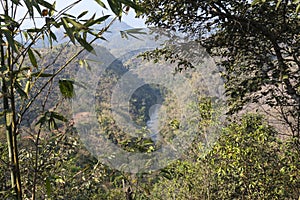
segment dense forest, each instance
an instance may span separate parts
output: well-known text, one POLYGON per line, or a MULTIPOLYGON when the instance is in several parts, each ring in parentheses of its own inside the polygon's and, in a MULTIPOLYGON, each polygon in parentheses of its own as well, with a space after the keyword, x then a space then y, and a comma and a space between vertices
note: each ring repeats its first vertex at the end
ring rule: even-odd
POLYGON ((71 8, 82 5, 83 0, 71 1, 59 8, 55 2, 43 0, 1 0, 0 33, 1 38, 0 53, 1 62, 0 121, 0 197, 4 199, 152 199, 296 199, 300 198, 300 2, 296 0, 193 0, 122 0, 90 0, 102 10, 111 11, 110 15, 92 13, 84 10, 80 13, 73 13, 71 8), (133 11, 137 17, 145 19, 148 28, 133 28, 124 23, 123 17, 133 11), (20 17, 18 13, 20 8, 26 10, 20 17))

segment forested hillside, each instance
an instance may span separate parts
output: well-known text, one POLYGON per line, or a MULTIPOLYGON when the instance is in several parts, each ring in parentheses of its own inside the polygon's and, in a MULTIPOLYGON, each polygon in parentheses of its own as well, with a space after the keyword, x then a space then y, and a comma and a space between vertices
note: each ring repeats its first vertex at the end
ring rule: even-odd
POLYGON ((1 85, 0 102, 0 199, 96 199, 128 200, 139 199, 200 199, 275 199, 298 200, 300 196, 300 123, 300 2, 292 0, 267 0, 263 1, 229 0, 164 0, 124 0, 90 1, 102 11, 110 11, 109 16, 101 12, 95 14, 83 9, 79 14, 71 10, 85 3, 81 0, 67 2, 64 7, 58 7, 53 1, 1 0, 0 21, 0 63, 1 85), (132 28, 121 20, 133 11, 137 17, 144 18, 149 29, 132 28), (27 10, 24 14, 16 14, 20 9, 27 10))

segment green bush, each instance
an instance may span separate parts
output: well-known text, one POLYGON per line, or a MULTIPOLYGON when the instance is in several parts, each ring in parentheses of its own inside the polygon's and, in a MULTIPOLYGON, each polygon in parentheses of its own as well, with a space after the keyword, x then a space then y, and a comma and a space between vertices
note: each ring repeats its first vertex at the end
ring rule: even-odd
POLYGON ((297 199, 300 192, 300 174, 299 155, 292 140, 283 140, 279 139, 275 130, 271 127, 265 124, 262 116, 250 114, 252 115, 245 115, 240 122, 234 122, 226 127, 211 151, 205 157, 198 155, 199 159, 196 163, 190 162, 178 162, 164 170, 164 174, 159 182, 154 187, 151 199, 297 199))

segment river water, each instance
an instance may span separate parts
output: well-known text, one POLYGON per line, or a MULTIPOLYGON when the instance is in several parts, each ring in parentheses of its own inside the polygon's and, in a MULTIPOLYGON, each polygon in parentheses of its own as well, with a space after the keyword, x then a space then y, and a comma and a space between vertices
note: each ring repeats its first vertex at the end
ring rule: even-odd
POLYGON ((149 110, 150 121, 149 119, 147 122, 147 127, 150 131, 150 137, 155 143, 159 138, 159 113, 161 106, 160 104, 156 104, 152 106, 151 106, 149 110))

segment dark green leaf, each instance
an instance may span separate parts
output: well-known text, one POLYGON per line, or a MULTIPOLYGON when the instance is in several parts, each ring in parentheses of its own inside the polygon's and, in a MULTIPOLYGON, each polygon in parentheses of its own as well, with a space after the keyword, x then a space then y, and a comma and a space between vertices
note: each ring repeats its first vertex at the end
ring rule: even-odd
POLYGON ((54 10, 55 9, 54 5, 51 4, 43 0, 38 0, 37 2, 41 5, 51 10, 54 10))
POLYGON ((122 5, 120 1, 114 0, 107 0, 110 7, 113 12, 116 16, 121 16, 122 12, 122 5))
POLYGON ((79 30, 86 29, 88 29, 83 25, 70 18, 65 18, 67 22, 71 23, 75 29, 79 30))
POLYGON ((15 81, 14 84, 14 86, 16 90, 19 94, 21 97, 22 98, 28 98, 27 94, 26 93, 23 89, 21 85, 20 85, 18 81, 15 81))
POLYGON ((79 15, 78 15, 77 19, 79 19, 86 15, 88 12, 89 11, 85 11, 83 12, 79 15))
POLYGON ((32 65, 36 68, 38 67, 37 62, 37 61, 33 52, 30 47, 28 50, 28 55, 32 65))
POLYGON ((35 18, 34 17, 33 5, 30 0, 24 0, 26 6, 29 13, 29 15, 31 18, 35 18))
POLYGON ((145 10, 143 8, 138 5, 133 1, 129 0, 119 0, 119 2, 123 3, 123 4, 128 6, 134 9, 135 9, 135 11, 143 12, 145 10))
POLYGON ((84 26, 89 27, 95 24, 99 24, 107 19, 110 15, 106 15, 104 16, 99 18, 95 20, 91 19, 87 21, 84 25, 84 26))
POLYGON ((100 6, 106 9, 106 7, 104 3, 100 0, 95 0, 100 6))
POLYGON ((59 80, 59 86, 61 94, 66 98, 70 98, 74 97, 75 93, 73 83, 74 85, 74 81, 73 80, 61 79, 63 80, 59 80))
POLYGON ((47 195, 49 197, 51 197, 52 189, 50 181, 50 179, 48 176, 46 179, 46 183, 45 183, 47 195))
POLYGON ((12 0, 13 3, 17 5, 22 5, 20 2, 20 0, 12 0))
POLYGON ((64 116, 56 112, 51 112, 51 118, 55 119, 65 122, 69 121, 64 117, 64 116))
POLYGON ((16 41, 13 39, 12 34, 9 30, 1 30, 3 31, 8 43, 11 48, 12 46, 13 51, 18 52, 18 50, 16 46, 16 41))
POLYGON ((42 73, 42 71, 38 72, 36 72, 31 74, 32 77, 50 77, 54 75, 52 74, 46 73, 42 73))
POLYGON ((82 44, 82 47, 85 47, 83 48, 90 52, 93 52, 94 49, 93 48, 87 41, 83 39, 79 36, 77 35, 75 35, 76 40, 80 43, 81 46, 82 44))
POLYGON ((66 32, 66 33, 72 42, 74 44, 75 44, 75 40, 74 36, 73 32, 74 33, 70 26, 69 25, 65 17, 64 17, 60 19, 62 20, 61 21, 66 32))

